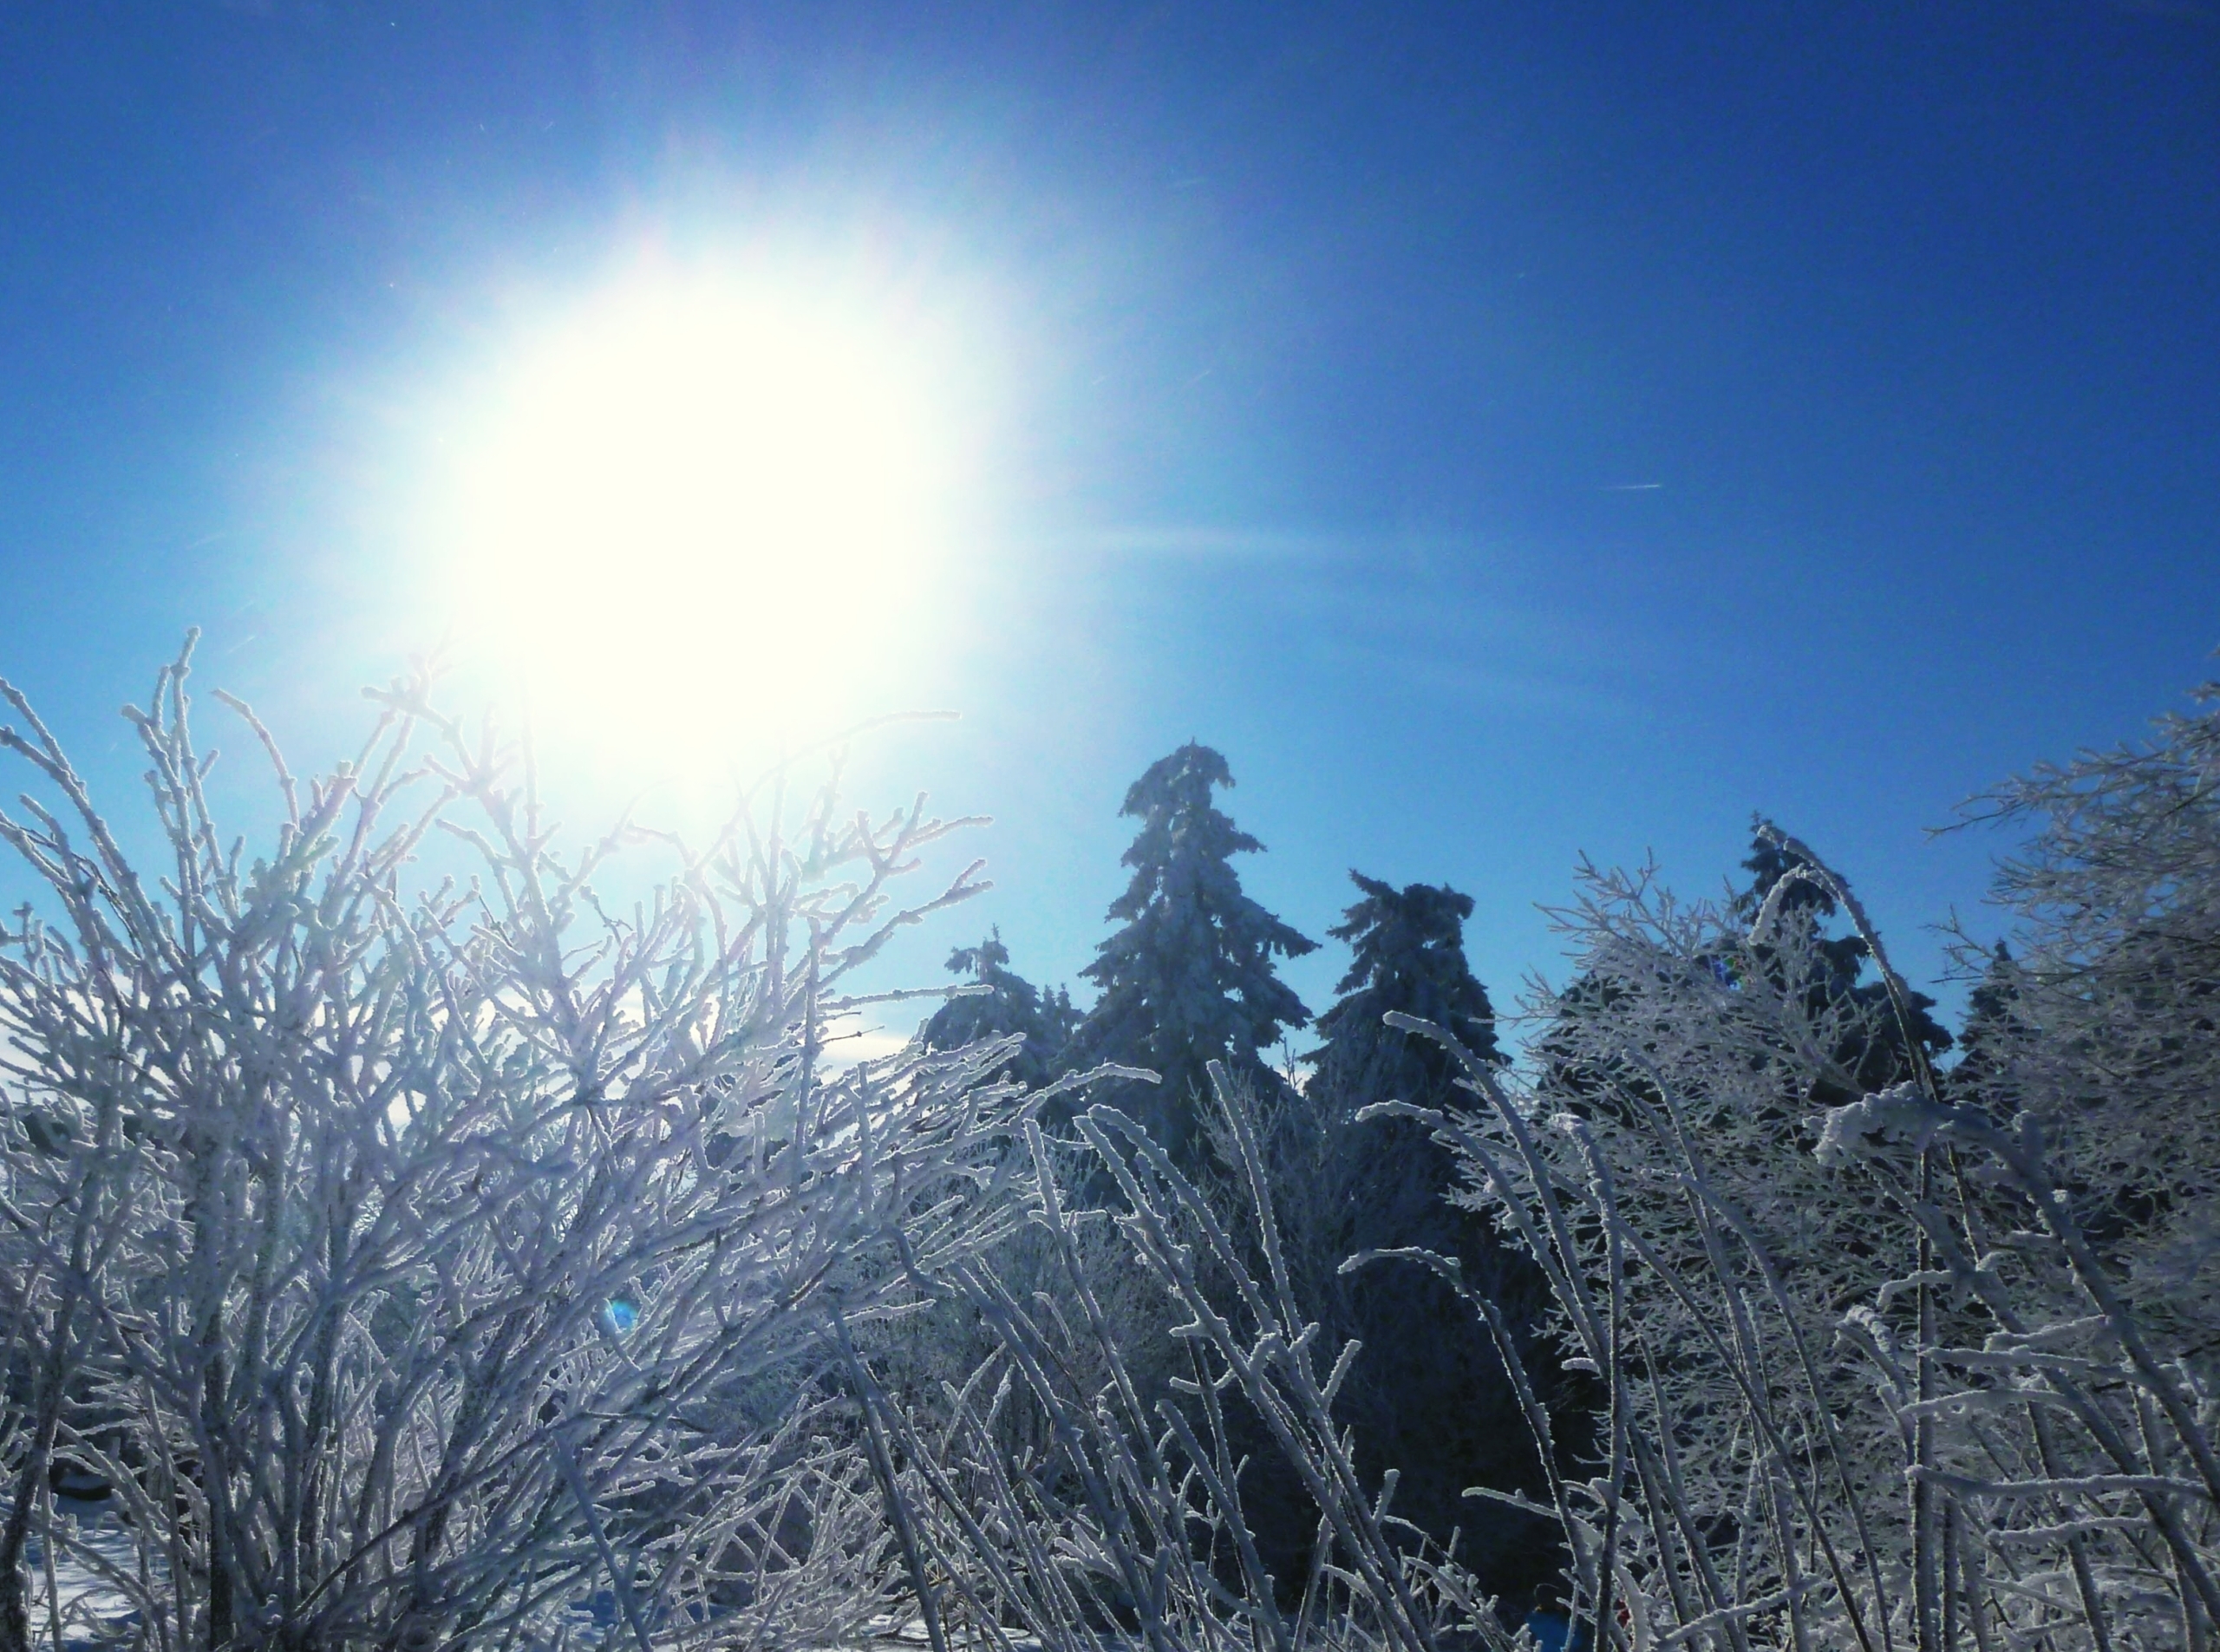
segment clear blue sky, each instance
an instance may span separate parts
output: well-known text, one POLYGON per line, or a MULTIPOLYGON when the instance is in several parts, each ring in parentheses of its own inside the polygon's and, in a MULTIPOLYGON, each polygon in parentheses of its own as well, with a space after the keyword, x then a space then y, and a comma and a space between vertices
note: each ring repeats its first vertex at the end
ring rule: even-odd
MULTIPOLYGON (((2220 10, 2198 0, 1899 6, 356 5, 12 5, 0 19, 0 667, 49 708, 110 796, 134 776, 112 715, 190 623, 206 627, 206 674, 267 706, 300 757, 336 755, 353 689, 438 630, 410 562, 427 408, 476 370, 528 294, 587 292, 637 245, 782 239, 978 329, 996 388, 962 611, 911 643, 900 703, 961 708, 964 722, 903 736, 865 764, 866 782, 990 813, 996 895, 923 946, 919 967, 991 918, 1029 975, 1068 980, 1089 955, 1120 878, 1122 789, 1147 762, 1192 735, 1225 750, 1241 782, 1227 806, 1270 848, 1244 869, 1253 893, 1315 936, 1338 917, 1345 870, 1458 885, 1479 900, 1471 950, 1498 997, 1554 953, 1535 903, 1564 898, 1573 857, 1659 858, 1673 882, 1708 892, 1734 868, 1755 808, 1804 833, 1860 883, 1918 975, 1938 963, 1921 924, 1979 899, 1992 841, 1923 839, 1965 793, 2042 757, 2128 735, 2204 675, 2220 637, 2220 10)), ((1331 947, 1290 975, 1319 1009, 1342 963, 1331 947)))

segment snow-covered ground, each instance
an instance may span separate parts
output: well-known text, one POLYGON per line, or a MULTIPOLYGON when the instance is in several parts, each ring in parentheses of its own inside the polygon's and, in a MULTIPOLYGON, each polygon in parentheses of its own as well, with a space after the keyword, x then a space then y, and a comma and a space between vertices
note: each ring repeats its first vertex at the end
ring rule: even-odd
MULTIPOLYGON (((95 1507, 75 1515, 57 1499, 57 1513, 69 1533, 66 1542, 57 1544, 52 1570, 60 1606, 59 1641, 63 1652, 84 1652, 130 1642, 137 1627, 138 1613, 129 1597, 101 1572, 103 1565, 126 1576, 136 1575, 139 1559, 132 1537, 111 1515, 95 1507)), ((35 1536, 27 1561, 32 1585, 29 1613, 35 1644, 52 1645, 56 1637, 54 1601, 49 1593, 47 1557, 35 1536)))
MULTIPOLYGON (((54 1594, 49 1596, 46 1557, 36 1536, 31 1540, 27 1566, 31 1580, 29 1614, 34 1647, 52 1648, 58 1642, 62 1652, 107 1652, 134 1643, 140 1613, 128 1594, 105 1572, 136 1576, 139 1562, 134 1539, 113 1512, 91 1504, 75 1513, 59 1499, 57 1511, 69 1535, 54 1555, 54 1594), (58 1637, 52 1600, 57 1596, 61 1610, 58 1637)), ((595 1652, 624 1626, 612 1598, 606 1592, 580 1596, 571 1607, 571 1625, 561 1643, 571 1652, 595 1652)))
MULTIPOLYGON (((134 1538, 113 1512, 96 1505, 82 1505, 74 1513, 68 1500, 57 1499, 57 1512, 69 1534, 55 1553, 54 1578, 60 1605, 60 1652, 113 1652, 136 1641, 140 1614, 130 1597, 103 1570, 135 1577, 139 1562, 134 1538)), ((583 1595, 571 1603, 559 1644, 567 1652, 589 1652, 630 1644, 630 1636, 611 1594, 605 1590, 583 1595)), ((34 1536, 27 1561, 32 1583, 29 1608, 34 1647, 51 1649, 57 1641, 55 1616, 48 1590, 46 1557, 34 1536)), ((883 1620, 866 1635, 865 1652, 910 1652, 930 1645, 921 1621, 903 1623, 883 1620)))

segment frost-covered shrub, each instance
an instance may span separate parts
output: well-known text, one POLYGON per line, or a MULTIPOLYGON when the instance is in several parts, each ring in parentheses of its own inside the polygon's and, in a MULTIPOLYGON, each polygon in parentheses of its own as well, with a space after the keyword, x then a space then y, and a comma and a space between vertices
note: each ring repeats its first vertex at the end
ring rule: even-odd
MULTIPOLYGON (((2158 1257, 2179 1257, 2204 1212, 2180 1207, 2214 1173, 2210 1097, 2188 1075, 2211 1073, 2211 953, 2197 940, 2213 910, 2210 786, 2174 785, 2171 810, 2119 806, 2080 836, 2054 827, 2002 884, 2033 924, 2013 1014, 1981 1041, 1981 1079, 1947 1087, 1924 1059, 1917 1009, 1846 885, 1792 839, 1774 839, 1790 867, 1760 908, 1681 904, 1647 878, 1590 873, 1584 901, 1564 916, 1579 964, 1575 989, 1540 997, 1548 1057, 1527 1082, 1466 1058, 1472 1108, 1425 1115, 1466 1160, 1473 1207, 1492 1211, 1550 1274, 1566 1345, 1606 1386, 1606 1409, 1593 1470, 1555 1478, 1551 1501, 1571 1541, 1573 1613, 1616 1643, 1815 1648, 2208 1647, 2219 1615, 2220 1469, 2213 1456, 2213 1346, 2199 1328, 2200 1297, 2155 1276, 2158 1257), (1829 969, 1827 937, 1794 914, 1799 881, 1842 909, 1880 971, 1877 994, 1829 969), (2140 1125, 2142 1142, 2076 1145, 2111 1109, 2140 1125), (1875 1048, 1894 1048, 1897 1081, 1859 1096, 1858 1070, 1875 1048), (2025 895, 2073 886, 2070 925, 2025 895), (2145 924, 2152 908, 2183 913, 2180 923, 2145 924)), ((2210 729, 2171 725, 2171 748, 2112 764, 2176 777, 2210 729)))
POLYGON ((2041 769, 1978 800, 1969 814, 2036 829, 2002 867, 1996 895, 2014 921, 2008 943, 1992 957, 1959 1092, 2001 1119, 2027 1110, 2040 1121, 2057 1180, 2073 1205, 2076 1219, 2138 1308, 2169 1344, 2220 1354, 2220 684, 2201 690, 2197 714, 2163 719, 2153 741, 2041 769))
MULTIPOLYGON (((157 870, 134 867, 50 735, 16 693, 0 744, 28 767, 34 790, 0 834, 43 888, 0 944, 0 1042, 10 1134, 0 1163, 0 1304, 8 1336, 0 1645, 17 1652, 47 1632, 28 1612, 32 1534, 103 1584, 77 1599, 111 1622, 53 1625, 56 1637, 100 1632, 161 1648, 526 1646, 577 1636, 583 1596, 641 1645, 826 1642, 859 1635, 904 1577, 837 1352, 839 1328, 891 1313, 1004 1222, 993 1179, 1028 1105, 983 1050, 825 1069, 820 1042, 852 970, 915 912, 889 904, 888 884, 949 827, 917 809, 880 819, 844 813, 829 787, 796 816, 774 797, 700 851, 630 830, 565 852, 508 754, 436 713, 420 675, 379 693, 380 721, 356 761, 298 782, 265 737, 284 817, 252 859, 212 818, 180 661, 136 722, 167 856, 157 870), (43 1488, 62 1467, 106 1487, 130 1541, 127 1562, 54 1521, 43 1488), (415 869, 441 833, 473 870, 420 887, 415 869)), ((968 893, 968 873, 924 910, 968 893)))
POLYGON ((926 1635, 942 1649, 959 1633, 1009 1642, 1018 1634, 1059 1652, 1093 1652, 1105 1638, 1161 1652, 1186 1648, 1393 1647, 1415 1652, 1510 1640, 1471 1574, 1394 1519, 1392 1474, 1383 1492, 1367 1488, 1333 1405, 1357 1350, 1328 1339, 1298 1300, 1250 1105, 1220 1066, 1212 1068, 1213 1095, 1242 1191, 1237 1228, 1139 1122, 1099 1104, 1074 1120, 1099 1167, 1079 1179, 1115 1188, 1110 1208, 1075 1209, 1068 1199, 1060 1150, 1035 1126, 1014 1183, 1041 1244, 1015 1277, 986 1253, 950 1269, 942 1280, 976 1316, 990 1346, 981 1362, 930 1407, 904 1407, 859 1361, 859 1380, 885 1434, 905 1543, 913 1546, 926 1635), (1104 1224, 1134 1270, 1175 1309, 1163 1334, 1176 1355, 1169 1381, 1152 1382, 1159 1349, 1133 1346, 1097 1286, 1104 1224), (1277 1574, 1259 1538, 1260 1523, 1299 1510, 1311 1530, 1291 1577, 1277 1574), (1261 1510, 1255 1453, 1276 1458, 1292 1478, 1294 1510, 1261 1510), (1022 1404, 1046 1423, 1014 1439, 1004 1418, 1022 1404), (1229 1413, 1237 1404, 1257 1420, 1246 1446, 1229 1413))
MULTIPOLYGON (((1355 1348, 1331 1407, 1369 1496, 1392 1485, 1390 1540, 1405 1549, 1448 1551, 1489 1590, 1525 1605, 1546 1590, 1558 1566, 1551 1525, 1466 1494, 1474 1485, 1544 1493, 1534 1448, 1492 1334, 1451 1287, 1428 1270, 1389 1261, 1351 1270, 1343 1265, 1352 1255, 1417 1246, 1458 1259, 1461 1278, 1501 1309, 1548 1407, 1564 1419, 1559 1433, 1577 1437, 1582 1396, 1570 1390, 1543 1329, 1547 1283, 1522 1255, 1498 1241, 1485 1219, 1449 1205, 1456 1162, 1424 1126, 1400 1119, 1361 1120, 1346 1094, 1328 1093, 1318 1074, 1304 1092, 1280 1083, 1259 1092, 1230 1075, 1228 1097, 1241 1109, 1269 1190, 1278 1254, 1297 1309, 1322 1349, 1355 1348)), ((1317 1524, 1298 1472, 1250 1406, 1235 1396, 1226 1405, 1236 1453, 1250 1456, 1249 1516, 1261 1551, 1283 1582, 1303 1575, 1317 1524)), ((1270 1274, 1237 1133, 1224 1105, 1204 1120, 1212 1173, 1197 1173, 1198 1187, 1223 1229, 1237 1238, 1238 1276, 1201 1268, 1198 1278, 1224 1311, 1231 1311, 1245 1279, 1270 1274)), ((1384 1092, 1434 1100, 1425 1085, 1397 1084, 1384 1092)), ((1383 1036, 1406 1047, 1416 1041, 1382 1027, 1383 1036)))

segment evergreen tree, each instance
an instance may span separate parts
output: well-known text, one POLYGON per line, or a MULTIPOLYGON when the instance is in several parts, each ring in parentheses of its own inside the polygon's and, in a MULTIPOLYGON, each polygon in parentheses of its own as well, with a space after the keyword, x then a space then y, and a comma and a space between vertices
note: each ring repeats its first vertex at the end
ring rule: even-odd
POLYGON ((1346 909, 1345 921, 1327 933, 1353 948, 1353 962, 1336 989, 1341 997, 1317 1022, 1323 1044, 1313 1055, 1316 1083, 1329 1096, 1374 1100, 1402 1099, 1425 1105, 1455 1105, 1453 1061, 1441 1047, 1385 1027, 1383 1016, 1394 1010, 1433 1022, 1446 1028, 1483 1061, 1501 1061, 1492 1006, 1483 986, 1472 974, 1462 945, 1462 925, 1474 910, 1472 898, 1447 887, 1414 884, 1401 890, 1352 870, 1349 876, 1365 897, 1346 909))
POLYGON ((1230 858, 1263 847, 1212 804, 1213 789, 1235 783, 1223 755, 1192 741, 1154 764, 1129 788, 1120 813, 1143 822, 1122 860, 1133 877, 1107 916, 1125 925, 1100 945, 1096 959, 1082 972, 1102 994, 1074 1041, 1073 1065, 1113 1061, 1153 1069, 1162 1082, 1146 1091, 1134 1085, 1117 1095, 1175 1158, 1188 1159, 1194 1152, 1196 1109, 1210 1096, 1206 1064, 1215 1059, 1261 1088, 1278 1084, 1260 1054, 1277 1042, 1283 1028, 1307 1026, 1309 1012, 1275 973, 1274 959, 1308 954, 1316 945, 1244 894, 1230 858))
MULTIPOLYGON (((1856 1099, 1856 1094, 1877 1092, 1911 1076, 1912 1064, 1883 982, 1863 979, 1871 953, 1866 943, 1854 933, 1831 937, 1819 932, 1837 913, 1837 902, 1821 885, 1800 878, 1783 893, 1779 922, 1801 925, 1812 938, 1818 966, 1801 989, 1815 1009, 1831 1002, 1846 1002, 1861 1009, 1860 1030, 1847 1035, 1834 1055, 1837 1065, 1855 1079, 1858 1091, 1837 1094, 1832 1090, 1816 1099, 1834 1106, 1856 1099)), ((1737 899, 1737 910, 1753 917, 1779 880, 1800 863, 1767 836, 1753 835, 1751 856, 1740 864, 1753 875, 1752 887, 1737 899)), ((1936 1000, 1923 993, 1910 989, 1910 1033, 1930 1061, 1953 1048, 1953 1037, 1931 1015, 1936 1000)))
MULTIPOLYGON (((1783 891, 1768 939, 1750 950, 1724 944, 1709 957, 1709 968, 1720 984, 1734 988, 1743 970, 1755 970, 1788 995, 1801 998, 1815 1024, 1830 1019, 1843 1029, 1831 1055, 1833 1075, 1824 1075, 1809 1095, 1783 1098, 1779 1116, 1805 1116, 1812 1104, 1838 1106, 1911 1077, 1913 1067, 1884 983, 1866 975, 1871 950, 1857 934, 1830 935, 1827 925, 1838 916, 1836 898, 1819 883, 1799 878, 1783 891)), ((1533 1051, 1551 1089, 1576 1110, 1607 1106, 1610 1083, 1571 1053, 1579 1040, 1562 1038, 1555 1026, 1538 1041, 1533 1051)), ((1778 883, 1801 863, 1761 832, 1753 833, 1751 854, 1740 863, 1753 881, 1732 898, 1728 912, 1744 926, 1754 919, 1778 883)), ((1583 975, 1556 994, 1557 1025, 1613 1015, 1621 984, 1583 975)), ((1933 997, 1908 988, 1912 1036, 1930 1061, 1953 1048, 1953 1035, 1933 1017, 1933 997)))
MULTIPOLYGON (((1321 1016, 1309 1099, 1337 1169, 1339 1220, 1325 1248, 1330 1254, 1416 1245, 1457 1259, 1466 1282, 1494 1300, 1522 1341, 1521 1356, 1564 1417, 1564 1440, 1585 1438, 1579 1415, 1593 1396, 1549 1379, 1557 1361, 1541 1333, 1548 1299, 1546 1281, 1532 1261, 1503 1243, 1483 1218, 1448 1202, 1458 1179, 1455 1160, 1424 1126, 1406 1119, 1351 1123, 1361 1107, 1388 1099, 1460 1109, 1474 1100, 1455 1083, 1461 1069, 1440 1046, 1384 1025, 1383 1015, 1398 1010, 1444 1026, 1480 1059, 1502 1063, 1490 999, 1467 963, 1461 935, 1473 901, 1449 887, 1415 884, 1401 888, 1351 872, 1361 896, 1329 934, 1354 950, 1335 1003, 1321 1016)), ((1371 1477, 1391 1465, 1401 1470, 1394 1511, 1440 1543, 1463 1530, 1462 1556, 1494 1590, 1524 1601, 1552 1574, 1560 1557, 1544 1524, 1465 1497, 1471 1485, 1541 1493, 1538 1463, 1503 1362, 1485 1326, 1440 1277, 1408 1263, 1378 1263, 1345 1279, 1325 1308, 1334 1342, 1353 1337, 1362 1345, 1335 1408, 1357 1439, 1360 1466, 1371 1477)))
POLYGON ((1054 1077, 1080 1018, 1062 988, 1044 992, 1008 968, 1010 956, 996 927, 976 946, 954 950, 946 964, 950 973, 970 976, 988 990, 949 999, 927 1023, 922 1038, 930 1049, 953 1049, 984 1038, 1022 1034, 1026 1045, 1009 1064, 1009 1075, 1033 1088, 1054 1077))
POLYGON ((1969 995, 1966 1016, 1957 1041, 1959 1058, 1945 1077, 1952 1100, 1988 1108, 2000 1117, 2008 1118, 2018 1110, 2011 1062, 2017 1046, 2028 1033, 2021 1003, 2020 968, 2006 943, 1999 941, 1991 952, 1981 982, 1969 995))

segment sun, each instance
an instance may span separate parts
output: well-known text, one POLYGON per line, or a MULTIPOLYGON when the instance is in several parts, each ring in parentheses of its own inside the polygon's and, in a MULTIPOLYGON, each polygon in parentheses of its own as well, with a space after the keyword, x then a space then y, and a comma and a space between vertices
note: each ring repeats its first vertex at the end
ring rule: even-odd
POLYGON ((553 322, 515 352, 454 453, 449 559, 464 631, 527 695, 540 739, 567 728, 684 761, 819 733, 823 722, 859 709, 858 695, 898 694, 902 640, 923 626, 951 535, 956 462, 952 410, 935 407, 928 364, 914 336, 851 299, 786 283, 723 274, 626 282, 553 322))

